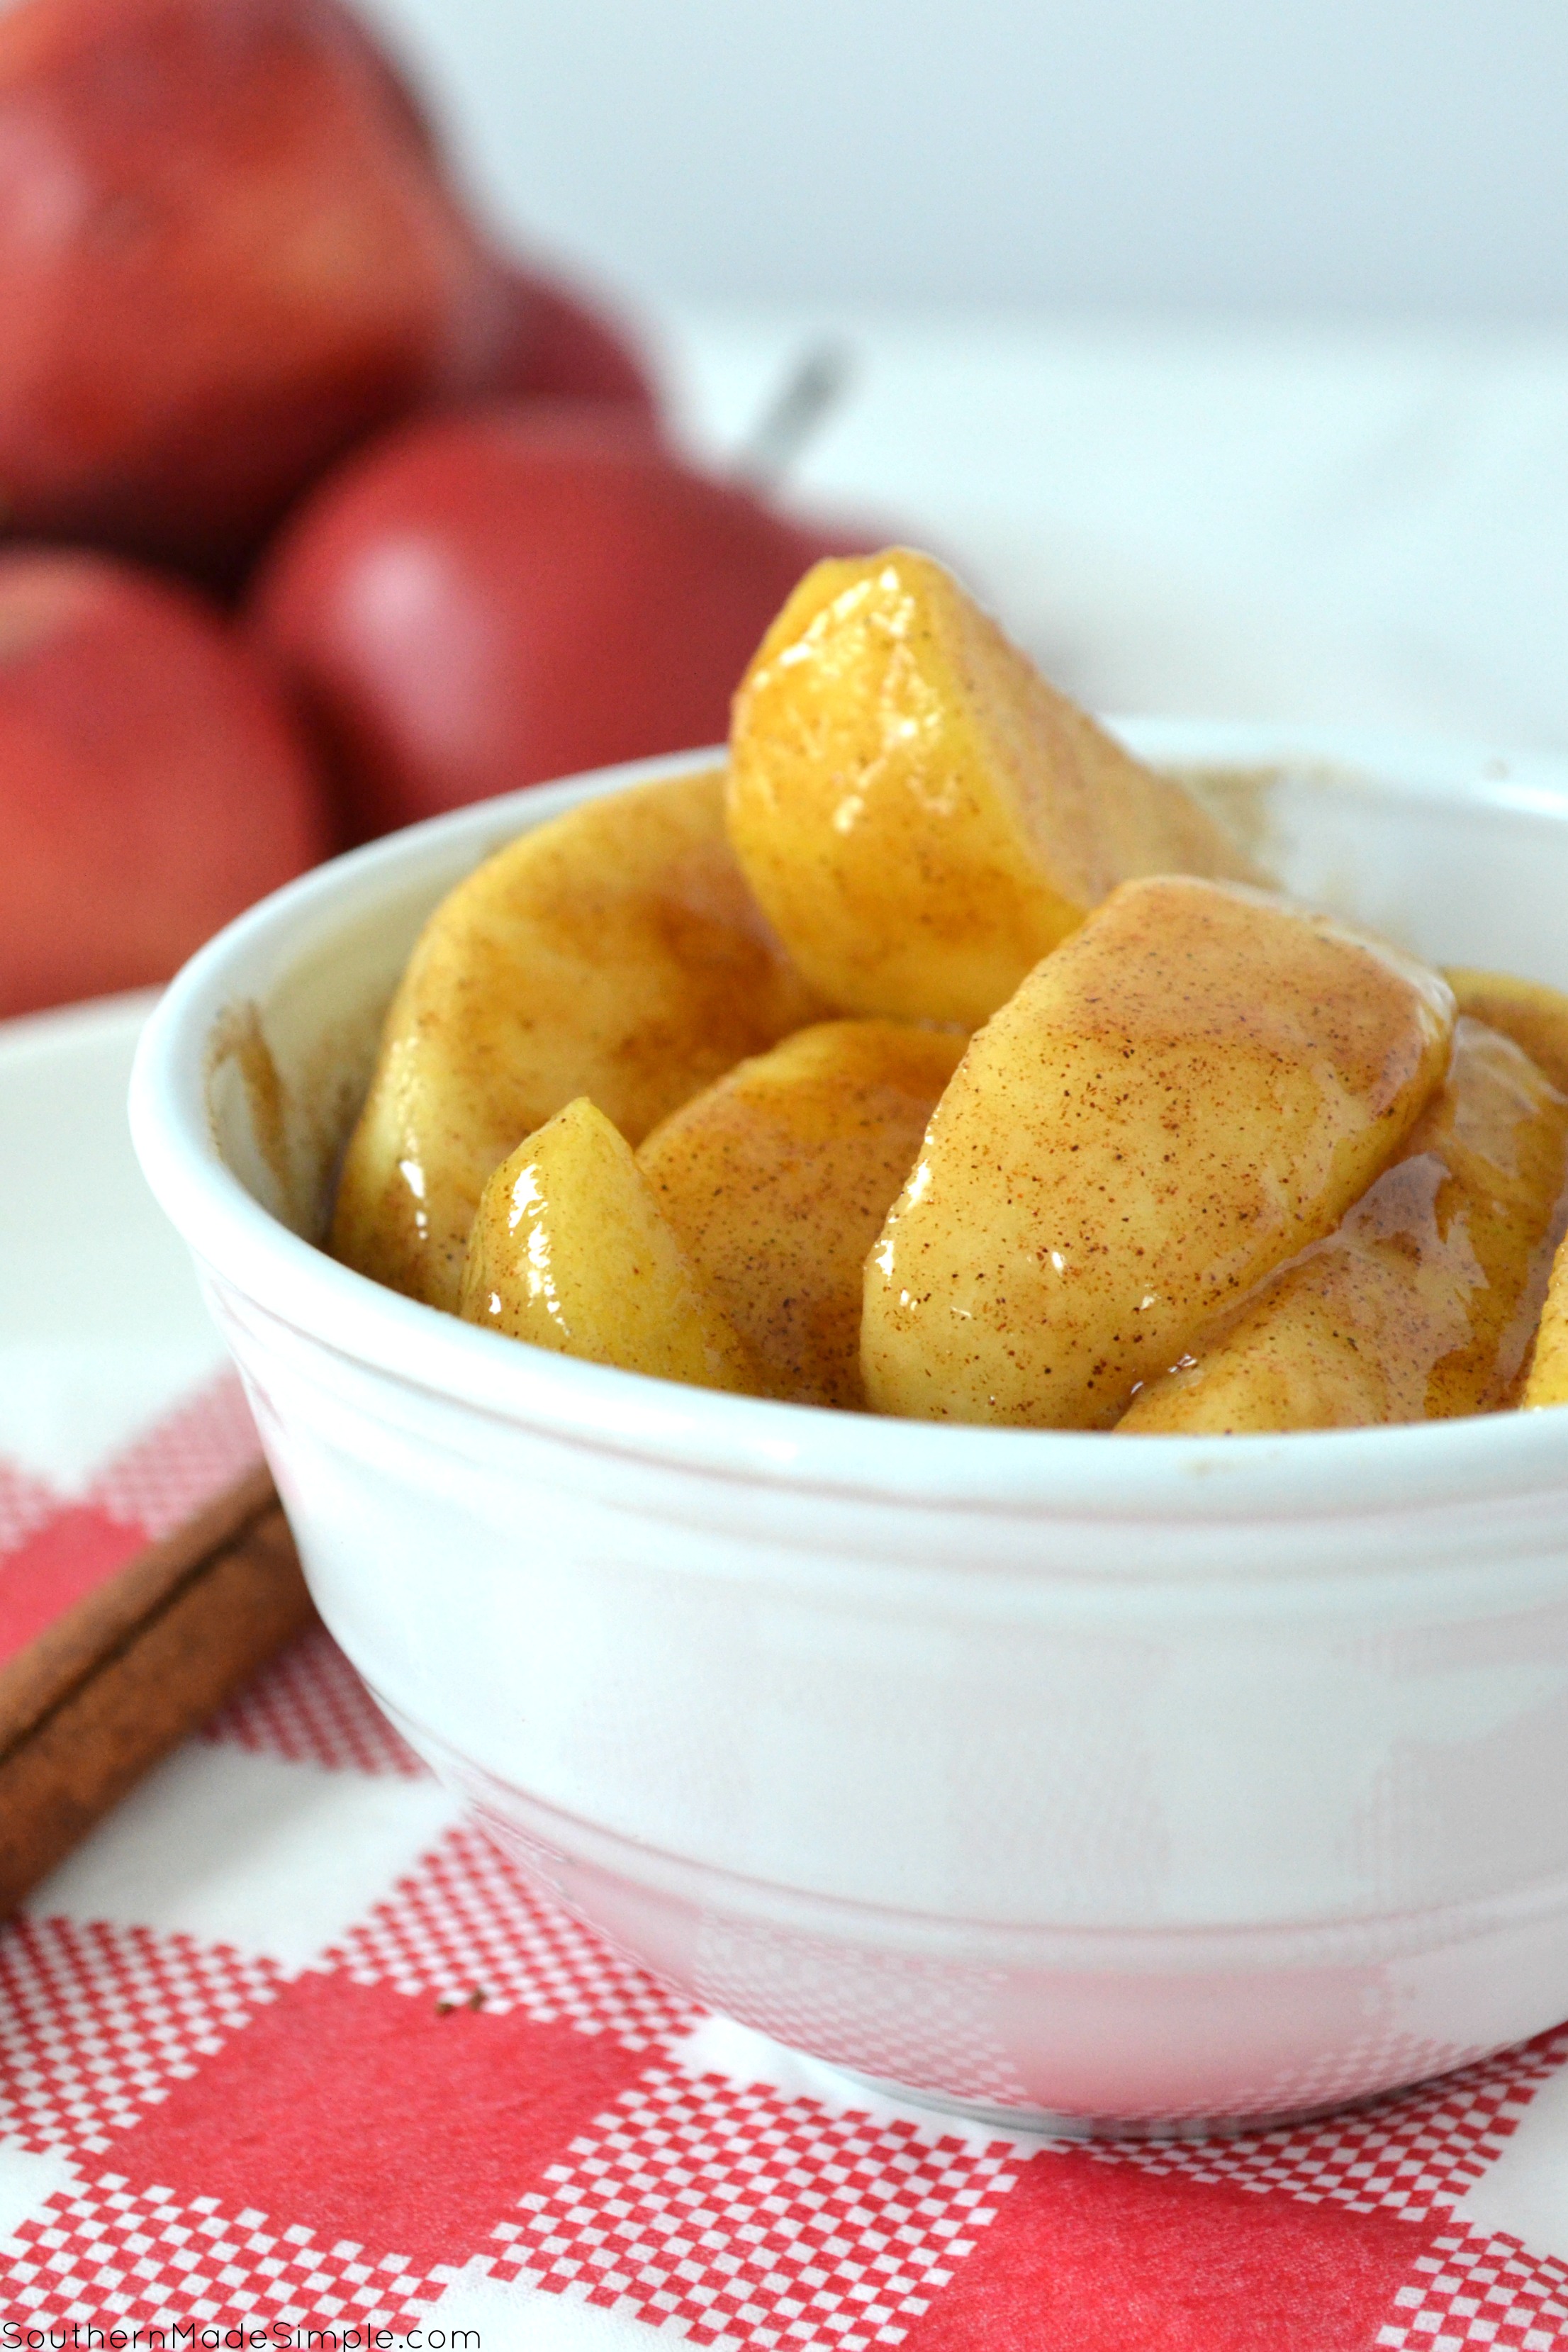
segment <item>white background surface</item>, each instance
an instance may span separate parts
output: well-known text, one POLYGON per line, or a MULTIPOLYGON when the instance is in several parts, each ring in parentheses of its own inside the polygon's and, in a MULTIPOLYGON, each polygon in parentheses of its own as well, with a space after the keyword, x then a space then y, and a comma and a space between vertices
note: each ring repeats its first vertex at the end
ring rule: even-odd
POLYGON ((829 300, 1515 318, 1562 316, 1568 306, 1568 11, 1552 0, 794 0, 788 8, 730 0, 371 0, 432 73, 480 185, 502 215, 647 299, 829 300))
POLYGON ((223 1350, 201 1301, 187 1253, 148 1194, 132 1153, 123 1105, 135 1035, 153 997, 152 991, 93 1011, 63 1010, 0 1026, 0 1452, 65 1497, 79 1497, 96 1468, 151 1425, 222 1363, 223 1350))
POLYGON ((857 362, 847 394, 805 457, 793 487, 799 499, 875 519, 879 531, 929 544, 949 556, 1058 681, 1098 709, 1408 729, 1521 748, 1568 749, 1568 331, 1543 326, 1488 331, 1235 321, 1104 321, 894 314, 825 305, 767 311, 714 305, 668 310, 668 349, 696 439, 717 460, 736 445, 791 359, 827 325, 845 335, 857 362))
POLYGON ((398 38, 495 217, 625 298, 658 343, 689 437, 718 462, 734 450, 792 358, 826 335, 855 355, 852 391, 800 467, 792 491, 950 555, 1058 682, 1100 709, 1394 726, 1519 747, 1568 749, 1568 7, 1551 0, 1285 0, 1260 10, 1241 1, 1031 0, 801 0, 785 11, 742 0, 362 0, 398 38))

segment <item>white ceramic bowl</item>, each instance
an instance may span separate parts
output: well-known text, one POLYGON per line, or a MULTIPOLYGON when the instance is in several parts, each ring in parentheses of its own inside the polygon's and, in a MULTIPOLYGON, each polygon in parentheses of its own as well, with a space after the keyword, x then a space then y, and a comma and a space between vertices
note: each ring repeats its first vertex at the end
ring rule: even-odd
MULTIPOLYGON (((214 1311, 246 1379, 321 1614, 399 1727, 512 1853, 581 1916, 706 2003, 861 2074, 977 2113, 1128 2126, 1275 2115, 1378 2092, 1529 2035, 1568 2014, 1568 1412, 1224 1441, 933 1427, 701 1392, 533 1350, 380 1289, 310 1245, 386 996, 426 911, 491 847, 584 798, 693 763, 658 761, 512 796, 409 831, 319 870, 254 909, 206 948, 172 986, 146 1033, 133 1081, 133 1133, 150 1181, 194 1253, 214 1311), (256 1018, 282 1080, 280 1101, 265 1084, 256 1018)), ((1123 732, 1150 759, 1230 778, 1264 858, 1289 887, 1444 961, 1499 966, 1568 987, 1568 764, 1301 732, 1139 722, 1123 732)))

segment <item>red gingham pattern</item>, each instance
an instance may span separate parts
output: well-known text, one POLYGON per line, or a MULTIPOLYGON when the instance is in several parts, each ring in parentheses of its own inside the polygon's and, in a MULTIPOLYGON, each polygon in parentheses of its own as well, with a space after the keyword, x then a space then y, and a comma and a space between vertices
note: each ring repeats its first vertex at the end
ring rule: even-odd
POLYGON ((1448 2210, 1487 2169, 1516 2126, 1536 2088, 1568 2062, 1568 2029, 1560 2029, 1535 2042, 1368 2107, 1265 2132, 1195 2142, 1109 2142, 1090 2151, 1099 2161, 1131 2162, 1154 2173, 1180 2173, 1195 2179, 1229 2180, 1253 2190, 1279 2189, 1306 2201, 1335 2200, 1357 2211, 1393 2210, 1413 2222, 1448 2210))
MULTIPOLYGON (((0 1937, 6 2033, 0 2147, 67 2151, 89 2178, 53 2197, 0 2245, 0 2315, 234 2324, 256 2313, 316 2327, 351 2318, 404 2330, 462 2273, 528 2283, 718 2347, 890 2346, 941 2318, 942 2299, 1006 2214, 1029 2148, 910 2116, 881 2120, 671 2062, 689 2011, 517 1882, 470 1830, 458 1829, 388 1894, 305 1981, 378 1981, 413 2021, 448 2008, 479 2037, 513 2007, 545 2024, 575 2017, 563 2049, 642 2043, 636 2078, 574 2131, 509 2210, 475 2210, 470 2235, 441 2261, 315 2221, 286 2203, 178 2192, 136 2171, 139 2134, 178 2083, 200 2093, 204 2073, 243 2053, 258 2016, 282 1996, 280 1971, 184 1937, 55 1920, 16 1923, 0 1937)), ((1261 2231, 1276 2201, 1321 2210, 1323 2249, 1331 2258, 1338 2207, 1392 2210, 1412 2223, 1410 2260, 1368 2344, 1500 2343, 1538 2352, 1568 2345, 1562 2264, 1443 2225, 1455 2200, 1506 2143, 1534 2084, 1563 2057, 1563 2039, 1339 2121, 1224 2142, 1079 2148, 1075 2160, 1108 2176, 1127 2168, 1256 2202, 1261 2231)), ((302 2043, 297 2063, 312 2075, 324 2054, 319 2036, 302 2043)), ((426 2134, 417 2153, 439 2176, 441 2138, 426 2134)), ((995 2352, 1033 2352, 1033 2339, 1002 2333, 995 2352)))
POLYGON ((0 1454, 0 1663, 29 1643, 58 1613, 103 1584, 134 1558, 147 1541, 167 1536, 205 1502, 259 1460, 260 1447, 239 1381, 231 1371, 205 1382, 143 1434, 106 1461, 79 1496, 56 1493, 47 1482, 0 1454))
POLYGON ((149 1538, 158 1538, 173 1531, 210 1497, 259 1460, 261 1448, 238 1377, 227 1370, 207 1383, 107 1465, 89 1488, 87 1498, 114 1518, 140 1527, 149 1538))
POLYGON ((688 2032, 701 2013, 540 1895, 478 1830, 459 1824, 330 1956, 356 1983, 386 1983, 400 1992, 457 2002, 479 1993, 484 2008, 501 2015, 516 2007, 539 2022, 566 2022, 594 2033, 607 2032, 633 2051, 659 2046, 688 2032))
POLYGON ((205 1948, 188 1937, 161 1937, 143 1928, 22 1918, 0 1935, 0 2144, 35 2152, 58 2149, 77 2157, 101 2154, 177 2081, 189 2076, 275 1992, 280 1972, 266 1959, 247 1960, 222 1947, 205 1948))
POLYGON ((59 1508, 58 1499, 47 1483, 0 1457, 0 1566, 7 1554, 16 1549, 59 1508))
POLYGON ((166 2191, 132 2192, 121 2175, 105 2173, 90 2187, 55 2196, 40 2218, 25 2221, 10 2241, 0 2241, 0 2260, 8 2257, 9 2311, 37 2323, 140 2322, 146 2326, 264 2326, 278 2322, 295 2326, 407 2327, 441 2288, 396 2253, 368 2262, 353 2241, 321 2248, 304 2225, 269 2232, 258 2211, 225 2214, 217 2200, 203 2197, 185 2204, 166 2191))
POLYGON ((331 1769, 423 1777, 426 1769, 374 1704, 337 1645, 318 1627, 306 1633, 202 1728, 200 1738, 331 1769))
POLYGON ((1526 2252, 1514 2240, 1446 2232, 1434 2239, 1432 2251, 1417 2257, 1412 2282, 1395 2292, 1395 2314, 1380 2330, 1375 2343, 1390 2352, 1458 2352, 1462 2347, 1488 2346, 1495 2352, 1551 2352, 1563 2343, 1568 2326, 1568 2265, 1526 2252))
POLYGON ((767 2088, 656 2067, 550 2170, 548 2188, 523 2200, 527 2218, 497 2228, 510 2250, 493 2267, 500 2277, 521 2275, 556 2293, 586 2284, 586 2300, 657 2325, 673 2321, 698 2345, 831 2345, 847 2352, 899 2341, 965 2256, 1016 2179, 1010 2142, 977 2153, 958 2137, 910 2122, 878 2127, 864 2116, 832 2116, 812 2100, 786 2101, 767 2088))
MULTIPOLYGON (((1459 2203, 1516 2146, 1537 2091, 1568 2067, 1568 2028, 1392 2101, 1246 2137, 1053 2147, 864 2101, 847 2082, 837 2101, 692 2068, 695 2050, 748 2045, 688 2039, 702 2013, 574 1922, 468 1825, 389 1853, 386 1883, 300 1969, 186 1932, 39 1913, 0 1928, 0 2186, 12 2217, 0 2244, 0 2321, 407 2329, 437 2319, 447 2290, 478 2282, 491 2301, 531 2293, 531 2344, 584 2303, 677 2341, 763 2352, 908 2345, 917 2352, 1450 2352, 1458 2346, 1568 2352, 1568 2260, 1464 2225, 1459 2203)), ((256 1756, 293 1837, 353 1775, 379 1784, 367 1822, 430 1801, 425 1773, 321 1632, 281 1658, 206 1729, 205 1740, 256 1756)), ((255 1441, 237 1383, 212 1385, 101 1472, 87 1498, 112 1525, 159 1532, 253 1456, 255 1441)), ((980 2097, 1017 2095, 1006 2062, 921 1973, 885 1971, 854 1999, 881 2016, 886 2073, 898 2076, 906 2030, 944 2027, 980 2097)), ((697 1958, 704 1984, 743 2013, 748 1982, 775 1996, 783 1969, 818 2027, 808 1953, 707 1937, 697 1958)), ((63 1507, 43 1484, 0 1463, 0 1551, 44 1538, 63 1507)))

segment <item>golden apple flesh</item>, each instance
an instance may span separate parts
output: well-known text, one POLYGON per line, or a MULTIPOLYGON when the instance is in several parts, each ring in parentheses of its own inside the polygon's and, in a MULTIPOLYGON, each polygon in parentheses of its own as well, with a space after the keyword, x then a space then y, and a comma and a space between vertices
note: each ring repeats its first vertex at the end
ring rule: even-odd
POLYGON ((1118 1426, 1128 1433, 1216 1433, 1369 1425, 1491 1411, 1510 1400, 1540 1309, 1568 1160, 1568 1099, 1510 1037, 1461 1016, 1447 1078, 1412 1132, 1404 1155, 1376 1180, 1336 1229, 1269 1279, 1237 1316, 1193 1343, 1188 1360, 1148 1383, 1118 1426))
POLYGON ((964 1049, 964 1036, 879 1021, 827 1023, 806 1028, 763 1056, 748 1060, 676 1112, 647 1139, 637 1157, 655 1196, 705 1286, 766 1368, 773 1392, 797 1402, 855 1408, 865 1404, 858 1362, 864 1260, 916 1157, 928 1119, 964 1049))
POLYGON ((656 1122, 742 1057, 763 1049, 826 1010, 791 964, 753 903, 724 835, 722 772, 717 770, 585 802, 503 848, 447 896, 426 926, 389 1011, 373 1086, 345 1158, 330 1243, 335 1255, 374 1279, 441 1307, 455 1307, 468 1234, 485 1183, 501 1159, 578 1095, 587 1096, 634 1146, 656 1122))
POLYGON ((1230 839, 1181 786, 1148 770, 1047 682, 932 558, 897 548, 874 557, 825 562, 807 573, 765 636, 734 700, 728 811, 731 837, 757 898, 800 967, 831 1002, 849 1012, 974 1025, 989 1016, 1113 887, 1131 877, 1173 871, 1255 879, 1230 839))
POLYGON ((1425 967, 1347 927, 1239 886, 1166 876, 1126 884, 1036 971, 975 1038, 936 1110, 914 1171, 868 1261, 861 1361, 869 1403, 883 1412, 1026 1426, 1111 1427, 1138 1383, 1177 1360, 1195 1334, 1287 1257, 1331 1227, 1399 1149, 1446 1071, 1454 1015, 1448 987, 1425 967))
POLYGON ((719 1389, 750 1389, 756 1385, 756 1370, 723 1315, 707 1297, 659 1210, 626 1142, 601 1111, 580 1097, 524 1141, 495 1171, 486 1185, 467 1252, 459 1298, 463 1318, 549 1349, 658 1378, 719 1389))

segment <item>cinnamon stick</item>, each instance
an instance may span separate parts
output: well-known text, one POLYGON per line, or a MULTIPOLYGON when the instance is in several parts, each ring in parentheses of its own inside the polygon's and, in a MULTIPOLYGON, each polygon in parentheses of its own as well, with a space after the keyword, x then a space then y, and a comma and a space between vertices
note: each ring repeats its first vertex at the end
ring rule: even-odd
POLYGON ((313 1612, 286 1521, 268 1472, 258 1467, 168 1538, 150 1547, 72 1607, 0 1671, 0 1918, 8 1914, 145 1770, 223 1704, 273 1653, 311 1621, 313 1612))

